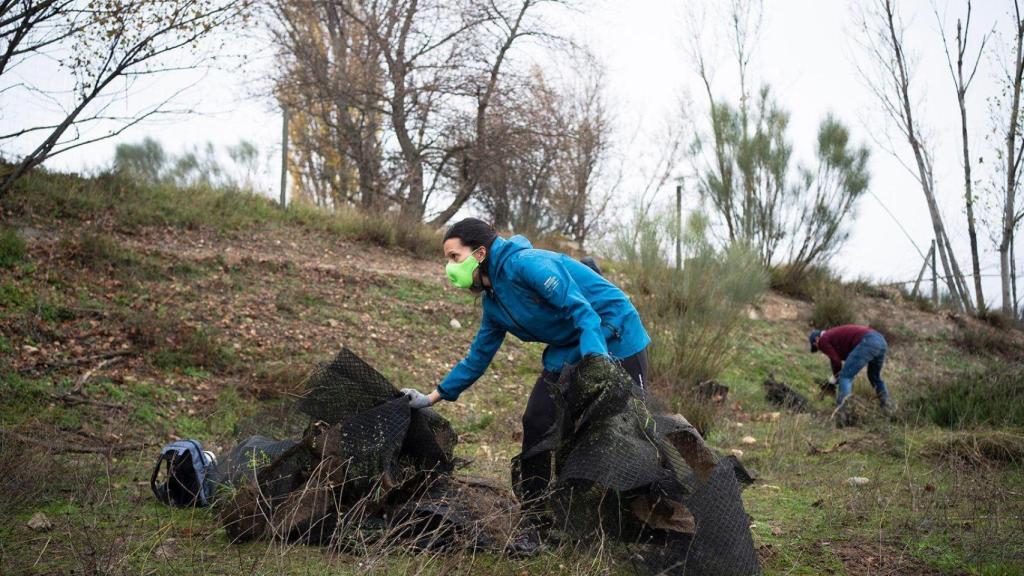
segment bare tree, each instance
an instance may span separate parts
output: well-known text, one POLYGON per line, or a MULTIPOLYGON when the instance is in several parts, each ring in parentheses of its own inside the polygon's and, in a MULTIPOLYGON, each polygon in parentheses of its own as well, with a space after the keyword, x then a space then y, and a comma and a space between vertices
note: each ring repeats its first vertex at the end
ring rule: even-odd
POLYGON ((485 211, 496 226, 528 233, 559 233, 582 247, 607 208, 610 196, 608 188, 601 188, 609 152, 611 127, 603 97, 603 73, 592 59, 586 56, 582 74, 567 86, 555 86, 536 68, 525 85, 502 86, 492 106, 487 147, 479 150, 478 162, 482 170, 476 202, 485 211))
MULTIPOLYGON (((760 0, 732 0, 726 15, 714 15, 719 19, 723 18, 729 21, 728 37, 737 68, 740 89, 738 110, 716 97, 713 87, 713 65, 708 54, 706 15, 691 14, 689 35, 691 58, 704 88, 711 121, 710 141, 713 159, 702 172, 702 195, 711 202, 716 212, 722 217, 730 243, 743 235, 743 214, 745 206, 752 206, 754 193, 753 164, 747 161, 746 180, 736 162, 737 148, 750 141, 750 87, 749 68, 760 32, 764 3, 760 0)), ((695 148, 699 153, 704 147, 704 141, 698 137, 695 148)), ((768 103, 767 93, 763 93, 762 103, 768 103)))
POLYGON ((1024 217, 1024 207, 1018 208, 1017 190, 1021 180, 1021 165, 1024 154, 1024 135, 1021 130, 1021 93, 1024 82, 1024 22, 1018 0, 1013 0, 1014 29, 1012 59, 1006 73, 1005 86, 1009 93, 1009 107, 1006 122, 1002 171, 1005 178, 1005 185, 1002 196, 1002 208, 999 245, 1002 306, 1003 313, 1009 317, 1017 317, 1015 287, 1016 276, 1013 247, 1016 229, 1024 217))
POLYGON ((370 39, 363 29, 334 2, 288 0, 276 3, 273 8, 276 16, 273 35, 281 53, 282 65, 275 82, 276 97, 289 112, 293 143, 289 167, 300 184, 300 192, 311 192, 319 205, 330 206, 352 203, 374 213, 385 208, 387 181, 383 166, 382 104, 385 79, 378 43, 370 39))
POLYGON ((604 72, 593 58, 587 58, 588 63, 584 68, 585 72, 574 87, 562 98, 564 123, 567 127, 565 143, 558 172, 559 177, 557 213, 562 215, 562 233, 568 236, 582 248, 596 225, 601 221, 610 199, 610 190, 606 188, 601 194, 597 189, 608 158, 612 128, 603 94, 604 72))
POLYGON ((903 40, 903 27, 892 0, 870 0, 861 16, 862 43, 876 69, 874 73, 862 67, 861 72, 889 119, 909 145, 915 160, 916 168, 913 172, 925 196, 947 287, 957 306, 972 313, 974 308, 967 285, 949 241, 944 222, 936 200, 932 154, 925 141, 914 115, 911 81, 912 75, 911 64, 906 53, 903 40))
POLYGON ((249 16, 250 0, 118 0, 100 3, 81 0, 4 0, 0 5, 0 89, 3 98, 38 98, 62 105, 62 119, 51 125, 26 125, 0 137, 1 143, 20 142, 39 133, 44 137, 0 179, 0 194, 6 193, 17 179, 52 156, 117 134, 151 116, 170 112, 168 106, 180 92, 175 92, 156 105, 128 115, 112 114, 113 104, 123 102, 137 78, 183 68, 166 61, 169 55, 191 50, 202 40, 228 24, 240 24, 249 16), (47 58, 56 59, 75 85, 68 95, 50 93, 44 88, 8 80, 11 69, 47 58), (80 130, 89 125, 111 123, 117 127, 94 137, 83 137, 80 130), (116 81, 120 91, 111 90, 116 81))
MULTIPOLYGON (((394 207, 407 220, 422 221, 429 206, 441 206, 430 219, 435 226, 446 222, 472 197, 480 182, 491 130, 489 124, 499 85, 506 84, 511 49, 527 37, 548 38, 538 11, 543 4, 558 4, 563 0, 495 0, 483 3, 470 0, 348 0, 281 2, 276 7, 279 22, 277 37, 288 60, 278 85, 281 98, 304 103, 304 112, 317 114, 308 131, 324 141, 319 145, 310 140, 310 146, 321 149, 321 160, 341 154, 350 159, 357 177, 361 204, 380 210, 394 207)), ((323 169, 328 163, 310 164, 309 170, 323 169)), ((339 198, 348 202, 350 194, 340 193, 339 198)))
POLYGON ((555 176, 567 131, 561 112, 561 96, 539 70, 534 70, 526 84, 502 87, 493 103, 488 122, 489 130, 487 146, 478 149, 478 161, 483 167, 475 202, 496 227, 531 234, 552 232, 558 224, 556 216, 551 208, 555 176))
POLYGON ((953 59, 943 26, 943 20, 933 3, 933 10, 939 25, 948 67, 956 92, 960 112, 964 173, 964 197, 971 251, 974 285, 977 309, 981 311, 986 309, 982 283, 975 214, 974 209, 975 200, 972 188, 972 168, 969 144, 967 110, 966 102, 968 90, 975 76, 988 38, 987 34, 982 36, 975 55, 973 65, 968 62, 969 70, 965 73, 965 58, 970 30, 972 5, 968 0, 965 19, 957 19, 956 32, 956 64, 954 69, 953 59))

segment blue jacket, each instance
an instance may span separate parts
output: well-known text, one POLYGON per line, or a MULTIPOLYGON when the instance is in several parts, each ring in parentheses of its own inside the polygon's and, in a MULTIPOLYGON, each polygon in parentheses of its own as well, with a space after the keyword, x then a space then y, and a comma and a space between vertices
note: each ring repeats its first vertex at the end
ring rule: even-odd
POLYGON ((544 342, 548 345, 543 354, 544 369, 555 372, 591 353, 622 358, 638 353, 651 342, 635 308, 625 293, 585 265, 564 254, 536 249, 521 235, 508 239, 496 238, 487 257, 487 273, 492 285, 483 297, 483 313, 481 323, 467 356, 454 367, 437 388, 441 397, 452 402, 484 373, 508 332, 527 342, 544 342))

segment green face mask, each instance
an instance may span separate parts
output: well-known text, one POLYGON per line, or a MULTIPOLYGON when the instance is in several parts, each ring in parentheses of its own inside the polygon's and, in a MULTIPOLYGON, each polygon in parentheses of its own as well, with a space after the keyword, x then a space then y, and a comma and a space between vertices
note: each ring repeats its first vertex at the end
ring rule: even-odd
POLYGON ((457 263, 451 262, 446 265, 446 273, 451 283, 458 288, 469 289, 473 284, 473 273, 479 267, 479 263, 472 253, 461 262, 457 263))

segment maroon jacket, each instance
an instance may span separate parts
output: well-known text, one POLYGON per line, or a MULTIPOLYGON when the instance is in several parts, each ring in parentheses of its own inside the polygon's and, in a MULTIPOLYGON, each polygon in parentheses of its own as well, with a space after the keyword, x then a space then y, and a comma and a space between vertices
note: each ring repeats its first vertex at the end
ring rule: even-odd
POLYGON ((874 331, 866 326, 854 325, 844 325, 828 329, 821 334, 817 342, 817 348, 830 359, 833 374, 838 375, 841 370, 843 363, 852 351, 861 341, 865 335, 874 331))

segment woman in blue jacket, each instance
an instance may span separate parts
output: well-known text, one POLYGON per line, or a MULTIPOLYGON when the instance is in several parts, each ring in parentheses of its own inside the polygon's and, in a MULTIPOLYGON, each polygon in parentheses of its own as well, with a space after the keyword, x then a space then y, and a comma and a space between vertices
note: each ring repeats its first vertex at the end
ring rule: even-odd
MULTIPOLYGON (((483 313, 480 325, 467 356, 456 365, 433 392, 426 394, 410 389, 405 390, 412 408, 426 407, 441 400, 454 401, 485 372, 508 332, 527 342, 541 342, 548 344, 543 353, 543 369, 530 395, 523 417, 523 455, 540 440, 554 422, 555 411, 548 387, 557 381, 564 366, 577 363, 587 355, 607 356, 620 363, 638 385, 643 387, 647 379, 647 349, 650 339, 635 308, 625 293, 592 269, 567 255, 533 248, 525 237, 514 236, 507 240, 497 236, 492 226, 478 219, 467 218, 451 226, 445 234, 443 248, 447 260, 446 273, 454 285, 482 295, 483 313)), ((550 477, 550 456, 545 454, 522 463, 522 487, 527 494, 540 496, 550 477)))

